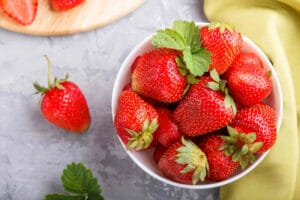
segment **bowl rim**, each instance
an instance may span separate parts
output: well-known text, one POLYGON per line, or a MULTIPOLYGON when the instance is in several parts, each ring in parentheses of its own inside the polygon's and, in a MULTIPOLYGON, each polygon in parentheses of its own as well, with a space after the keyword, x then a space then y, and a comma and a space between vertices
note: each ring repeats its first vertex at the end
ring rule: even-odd
MULTIPOLYGON (((157 174, 150 169, 144 166, 144 164, 138 159, 137 159, 133 153, 134 150, 128 151, 119 136, 117 136, 123 148, 132 160, 143 170, 148 174, 154 178, 162 182, 176 187, 188 189, 208 189, 215 188, 226 185, 235 181, 243 177, 254 169, 258 165, 259 165, 269 152, 269 150, 261 154, 255 162, 245 169, 237 174, 227 179, 217 182, 212 182, 201 184, 202 183, 194 185, 179 183, 157 174)), ((111 101, 111 107, 113 122, 115 117, 115 111, 117 108, 118 100, 118 96, 120 92, 118 89, 118 85, 121 81, 124 75, 129 69, 135 58, 138 54, 138 52, 146 43, 151 42, 152 36, 156 33, 153 33, 138 43, 131 51, 127 56, 120 67, 114 82, 111 101)), ((272 74, 272 77, 275 81, 277 86, 277 90, 279 105, 279 110, 277 114, 277 123, 276 121, 277 129, 277 135, 279 132, 282 120, 283 104, 283 99, 281 86, 280 81, 274 68, 274 67, 263 51, 253 42, 249 38, 242 34, 241 33, 243 40, 247 43, 253 48, 255 52, 258 52, 260 57, 263 57, 266 65, 269 66, 272 74)), ((210 23, 208 22, 195 22, 197 26, 202 27, 210 23)))

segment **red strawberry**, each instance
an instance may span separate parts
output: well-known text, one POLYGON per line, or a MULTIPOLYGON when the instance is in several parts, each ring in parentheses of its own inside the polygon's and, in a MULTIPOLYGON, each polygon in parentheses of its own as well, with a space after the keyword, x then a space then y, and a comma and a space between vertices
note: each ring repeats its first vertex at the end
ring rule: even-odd
POLYGON ((153 140, 153 135, 156 130, 158 126, 158 115, 154 107, 149 104, 142 99, 139 95, 134 92, 130 90, 124 90, 119 97, 118 106, 114 121, 115 127, 119 136, 129 149, 133 148, 137 150, 146 149, 152 144, 153 140))
POLYGON ((141 56, 137 56, 131 66, 131 72, 132 74, 137 65, 138 61, 141 56))
POLYGON ((245 65, 250 66, 261 68, 263 68, 263 64, 259 57, 254 53, 252 52, 248 52, 242 51, 236 58, 223 76, 227 81, 229 75, 231 71, 232 70, 245 66, 245 65))
POLYGON ((36 16, 38 4, 38 0, 0 0, 0 6, 6 15, 7 15, 18 23, 22 25, 28 25, 32 24, 36 16))
POLYGON ((277 134, 276 129, 276 114, 275 110, 271 107, 263 104, 258 104, 238 111, 236 116, 234 120, 232 121, 231 126, 235 128, 240 132, 243 132, 248 135, 250 131, 256 133, 256 137, 254 142, 262 142, 263 144, 261 148, 256 153, 261 153, 266 151, 272 147, 275 143, 277 134))
POLYGON ((234 162, 232 157, 225 154, 225 150, 222 149, 225 144, 225 142, 220 135, 209 135, 208 137, 204 137, 201 141, 199 145, 200 147, 206 155, 209 165, 209 171, 207 177, 208 180, 215 181, 219 181, 224 180, 228 178, 235 173, 235 172, 239 166, 239 162, 235 161, 234 162))
MULTIPOLYGON (((158 106, 162 105, 162 103, 155 100, 151 98, 143 96, 144 95, 140 95, 141 98, 145 101, 153 106, 158 106)), ((130 90, 132 91, 131 83, 129 83, 125 85, 122 90, 124 91, 125 90, 130 90)))
POLYGON ((131 85, 130 83, 129 83, 125 85, 122 90, 124 91, 125 90, 132 90, 131 85))
MULTIPOLYGON (((85 98, 82 92, 78 86, 74 82, 67 81, 69 75, 66 75, 65 79, 61 79, 59 80, 55 78, 53 84, 50 83, 50 77, 48 77, 48 88, 43 87, 35 82, 34 86, 37 91, 36 93, 40 93, 43 95, 41 101, 41 111, 44 117, 50 122, 57 126, 72 132, 79 133, 86 131, 90 127, 91 119, 88 106, 85 98)), ((50 69, 50 62, 48 68, 50 69)))
POLYGON ((203 27, 199 30, 200 34, 200 38, 202 43, 202 46, 206 48, 211 54, 211 59, 212 63, 210 65, 209 70, 215 68, 219 74, 223 74, 228 68, 232 63, 236 57, 240 53, 242 46, 242 38, 240 33, 225 24, 217 23, 212 23, 207 26, 203 27))
POLYGON ((232 108, 231 105, 232 99, 227 94, 225 99, 225 95, 220 91, 209 88, 209 85, 212 83, 216 84, 212 78, 208 76, 202 76, 197 84, 191 86, 187 94, 179 104, 175 110, 173 116, 175 121, 182 132, 183 133, 189 136, 193 136, 202 135, 219 129, 224 127, 232 121, 234 117, 234 105, 232 108))
POLYGON ((243 65, 241 60, 240 62, 236 62, 239 66, 232 65, 233 69, 231 69, 228 75, 228 86, 230 93, 238 104, 245 106, 250 106, 255 104, 260 103, 271 93, 272 88, 272 84, 269 76, 267 71, 260 66, 262 65, 245 64, 243 65))
POLYGON ((186 79, 181 75, 179 71, 179 67, 176 62, 176 58, 180 53, 175 50, 164 48, 159 48, 146 53, 138 59, 133 71, 131 80, 132 85, 132 89, 138 93, 156 100, 168 103, 177 102, 182 98, 184 91, 186 87, 186 79))
POLYGON ((191 183, 196 184, 200 181, 204 181, 206 175, 208 170, 208 165, 207 160, 205 155, 199 147, 192 142, 187 140, 186 141, 183 137, 182 142, 177 142, 171 145, 164 153, 159 160, 158 165, 164 175, 169 178, 177 182, 191 184, 191 183))
POLYGON ((85 2, 85 0, 51 0, 51 2, 52 8, 56 11, 64 11, 69 10, 85 2))
POLYGON ((156 147, 153 153, 153 160, 154 160, 157 165, 159 161, 162 155, 163 155, 167 148, 160 145, 156 146, 156 147))
POLYGON ((181 140, 181 134, 176 123, 173 121, 172 116, 172 111, 166 108, 164 108, 160 107, 162 108, 157 108, 157 110, 159 117, 159 126, 155 134, 157 135, 158 141, 162 146, 167 147, 174 143, 181 140))

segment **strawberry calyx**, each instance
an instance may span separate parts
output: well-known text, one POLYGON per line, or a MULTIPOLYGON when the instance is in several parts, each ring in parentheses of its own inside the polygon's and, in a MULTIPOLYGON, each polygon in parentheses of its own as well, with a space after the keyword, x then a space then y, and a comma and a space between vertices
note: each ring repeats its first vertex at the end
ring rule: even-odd
POLYGON ((263 146, 263 142, 255 142, 256 138, 256 134, 255 132, 247 133, 239 133, 237 130, 230 126, 227 126, 227 129, 229 136, 221 136, 221 137, 225 142, 225 144, 218 149, 220 150, 224 150, 226 156, 232 156, 232 160, 235 162, 239 162, 240 165, 242 169, 244 169, 250 164, 254 163, 255 159, 256 161, 255 153, 263 146))
POLYGON ((153 133, 157 130, 158 126, 158 122, 157 118, 154 118, 150 123, 148 118, 143 122, 142 126, 142 130, 139 132, 134 131, 130 129, 126 129, 126 130, 131 136, 132 137, 128 139, 128 142, 126 146, 127 149, 135 149, 137 150, 146 149, 149 147, 153 140, 153 133))
POLYGON ((180 173, 185 173, 193 171, 192 182, 194 184, 196 184, 199 180, 204 181, 208 171, 209 171, 209 166, 207 158, 204 152, 195 144, 193 142, 182 137, 182 142, 183 146, 177 149, 178 154, 176 155, 177 159, 176 158, 176 163, 184 165, 186 165, 184 169, 180 173))
POLYGON ((237 108, 233 98, 232 97, 229 93, 228 89, 226 86, 227 81, 226 80, 222 80, 219 75, 215 68, 210 71, 210 77, 214 80, 212 81, 207 83, 207 87, 215 91, 221 91, 225 96, 224 102, 225 104, 225 108, 227 109, 231 107, 233 111, 233 112, 235 116, 237 112, 237 108))
POLYGON ((220 33, 223 33, 225 30, 226 29, 231 32, 235 31, 234 30, 234 29, 233 25, 231 25, 227 23, 216 22, 212 22, 208 25, 208 29, 211 30, 218 28, 219 28, 220 33))
POLYGON ((55 76, 53 83, 51 83, 51 64, 50 60, 47 55, 45 55, 46 61, 47 59, 48 67, 48 87, 41 86, 38 82, 34 82, 33 85, 36 90, 35 94, 43 94, 49 91, 54 88, 63 89, 65 89, 61 84, 67 81, 69 77, 69 76, 68 72, 63 79, 57 79, 55 76))

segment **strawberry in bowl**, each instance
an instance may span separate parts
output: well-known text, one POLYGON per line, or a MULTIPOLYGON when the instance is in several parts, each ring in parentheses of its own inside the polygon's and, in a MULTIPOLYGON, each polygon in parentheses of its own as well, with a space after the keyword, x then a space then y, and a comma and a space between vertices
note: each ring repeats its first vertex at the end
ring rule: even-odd
MULTIPOLYGON (((165 183, 179 187, 193 189, 204 189, 218 187, 234 181, 244 176, 257 166, 276 142, 277 133, 280 127, 282 114, 282 94, 279 81, 276 72, 268 59, 258 47, 246 37, 230 26, 222 23, 197 23, 179 20, 174 22, 172 27, 161 30, 147 38, 134 48, 123 63, 116 78, 112 95, 112 114, 116 131, 122 145, 132 160, 146 172, 155 178, 165 183), (145 108, 136 109, 137 103, 132 104, 129 113, 122 113, 122 95, 129 92, 139 97, 142 102, 155 111, 155 121, 151 117, 145 122, 145 108), (120 130, 119 119, 125 118, 130 113, 130 118, 141 119, 140 123, 133 123, 138 126, 134 132, 130 130, 132 123, 120 130), (133 142, 132 136, 139 138, 138 142, 133 142), (124 141, 124 133, 130 139, 124 141), (137 144, 140 148, 135 148, 137 144)), ((127 99, 126 104, 134 101, 127 99)))

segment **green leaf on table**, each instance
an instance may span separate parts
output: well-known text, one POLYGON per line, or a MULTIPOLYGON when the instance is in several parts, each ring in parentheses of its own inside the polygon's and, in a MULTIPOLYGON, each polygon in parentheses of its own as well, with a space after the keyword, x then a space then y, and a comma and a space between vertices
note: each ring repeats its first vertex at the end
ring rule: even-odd
POLYGON ((68 191, 77 194, 88 194, 88 200, 97 200, 102 199, 104 198, 100 198, 101 194, 101 190, 99 185, 97 179, 93 177, 92 171, 88 169, 81 163, 78 164, 72 163, 66 166, 68 167, 63 171, 62 180, 64 188, 68 191))
POLYGON ((84 195, 74 195, 58 194, 50 194, 52 195, 48 195, 43 199, 46 200, 85 200, 86 198, 86 196, 84 195))
POLYGON ((46 196, 44 200, 104 200, 100 186, 96 177, 94 177, 91 170, 86 168, 82 163, 72 163, 67 165, 67 167, 63 170, 63 174, 61 178, 64 187, 66 191, 67 191, 73 194, 51 194, 46 196))

